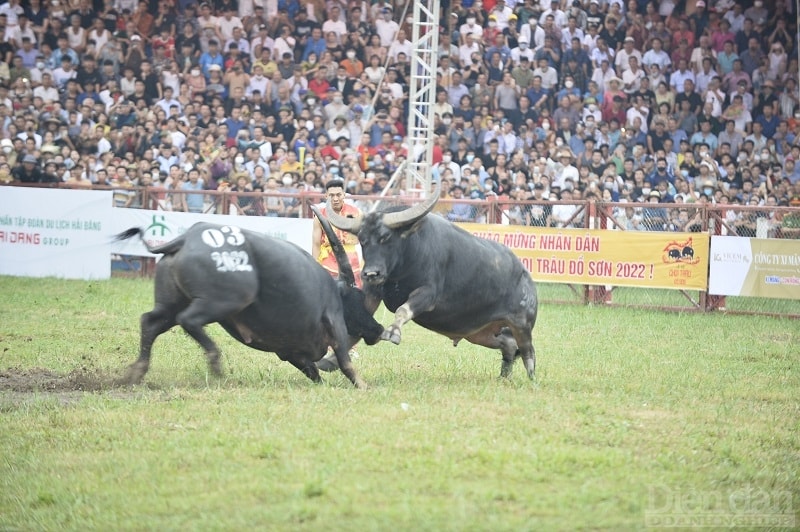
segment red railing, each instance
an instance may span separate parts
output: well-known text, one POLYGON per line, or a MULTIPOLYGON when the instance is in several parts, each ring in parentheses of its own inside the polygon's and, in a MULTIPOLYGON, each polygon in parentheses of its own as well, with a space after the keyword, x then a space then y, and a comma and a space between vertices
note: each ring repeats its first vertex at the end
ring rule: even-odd
MULTIPOLYGON (((589 201, 519 201, 506 198, 491 197, 486 199, 463 199, 442 198, 433 211, 446 217, 457 204, 469 206, 473 215, 468 221, 492 224, 541 226, 583 229, 630 230, 627 223, 633 218, 639 230, 682 231, 764 238, 800 239, 800 207, 687 204, 657 204, 658 209, 664 209, 669 219, 665 223, 659 219, 658 226, 648 226, 648 220, 642 214, 654 205, 647 203, 613 203, 589 201), (556 206, 571 206, 576 208, 566 220, 546 220, 546 225, 526 215, 543 208, 552 208, 556 206)), ((193 191, 169 190, 158 187, 136 187, 130 188, 92 187, 112 191, 115 205, 121 207, 157 210, 169 210, 192 203, 189 196, 203 196, 201 212, 227 214, 234 212, 246 215, 272 215, 308 218, 313 216, 310 206, 323 201, 324 195, 318 192, 274 193, 225 191, 193 191), (276 199, 293 206, 291 211, 275 212, 268 209, 248 209, 242 213, 241 205, 264 201, 265 205, 276 199)), ((695 295, 686 291, 680 291, 691 306, 659 305, 637 305, 669 310, 708 311, 726 309, 726 297, 700 292, 695 295)), ((350 197, 362 210, 369 211, 377 201, 383 207, 398 205, 409 206, 422 200, 413 197, 368 195, 350 197)), ((603 286, 567 286, 585 303, 614 304, 613 296, 614 288, 603 286)), ((152 273, 152 265, 146 265, 139 271, 148 275, 152 273)), ((71 188, 60 183, 49 187, 71 188)), ((790 313, 791 317, 800 317, 800 313, 790 313)), ((771 312, 750 312, 761 314, 774 314, 771 312)))

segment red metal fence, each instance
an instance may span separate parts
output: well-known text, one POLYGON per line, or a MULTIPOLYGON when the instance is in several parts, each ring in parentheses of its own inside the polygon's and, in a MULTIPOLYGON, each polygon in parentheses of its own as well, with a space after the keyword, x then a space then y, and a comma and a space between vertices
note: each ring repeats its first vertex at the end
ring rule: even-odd
MULTIPOLYGON (((632 230, 690 232, 763 238, 800 239, 800 208, 796 207, 693 204, 657 204, 666 214, 665 219, 648 219, 647 210, 651 203, 610 203, 590 201, 518 201, 505 198, 490 197, 484 200, 457 200, 442 198, 434 209, 436 213, 452 219, 453 205, 470 206, 471 221, 492 224, 628 231, 632 230), (560 217, 555 216, 556 207, 567 214, 560 217)), ((566 303, 617 305, 694 312, 718 311, 781 316, 800 318, 800 301, 759 298, 713 296, 706 291, 670 290, 604 286, 540 283, 543 300, 566 303)), ((147 188, 112 189, 115 206, 159 210, 171 210, 191 204, 202 205, 201 212, 210 213, 271 216, 312 217, 310 206, 323 200, 323 194, 316 192, 273 193, 222 191, 181 191, 151 187, 147 188), (190 201, 189 196, 202 196, 202 203, 190 201), (259 208, 242 208, 260 202, 259 208)), ((369 211, 378 201, 383 205, 411 205, 418 202, 418 197, 376 196, 351 196, 351 200, 362 210, 369 211)), ((152 274, 152 265, 147 265, 139 271, 146 275, 152 274)))

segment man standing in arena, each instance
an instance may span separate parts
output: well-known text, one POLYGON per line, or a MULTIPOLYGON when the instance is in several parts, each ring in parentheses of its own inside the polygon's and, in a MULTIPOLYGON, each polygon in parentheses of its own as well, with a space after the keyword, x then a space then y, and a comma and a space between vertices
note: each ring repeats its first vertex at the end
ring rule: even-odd
MULTIPOLYGON (((338 266, 329 241, 318 221, 316 221, 313 230, 312 254, 321 265, 335 277, 338 277, 338 266)), ((341 216, 356 218, 361 216, 361 211, 354 206, 345 203, 345 197, 344 182, 340 179, 331 179, 326 185, 326 197, 334 211, 341 216)), ((360 254, 357 248, 358 240, 356 236, 334 227, 333 229, 344 246, 346 252, 355 276, 356 283, 359 289, 362 285, 361 274, 362 266, 360 254)), ((327 206, 319 209, 324 216, 327 206)))
MULTIPOLYGON (((339 269, 331 245, 318 220, 315 220, 313 230, 312 255, 334 278, 338 277, 339 269)), ((345 189, 344 181, 340 179, 331 179, 326 184, 326 197, 334 211, 339 215, 353 218, 361 216, 361 211, 354 206, 345 203, 345 189)), ((332 226, 333 230, 343 245, 352 268, 357 286, 362 287, 361 273, 362 265, 360 254, 357 248, 358 240, 356 236, 332 226)), ((328 351, 324 358, 318 362, 318 368, 324 371, 333 371, 338 367, 333 349, 329 347, 328 351)), ((352 358, 358 358, 358 353, 352 347, 349 353, 352 358)), ((327 215, 327 205, 319 209, 322 215, 327 215)))

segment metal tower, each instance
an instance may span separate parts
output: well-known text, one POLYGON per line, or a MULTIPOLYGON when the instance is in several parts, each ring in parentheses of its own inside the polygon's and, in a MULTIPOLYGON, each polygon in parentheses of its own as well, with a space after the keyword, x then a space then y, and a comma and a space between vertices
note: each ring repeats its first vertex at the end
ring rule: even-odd
POLYGON ((439 0, 429 0, 428 2, 414 1, 413 6, 411 72, 409 87, 409 112, 407 128, 408 161, 406 167, 405 193, 412 195, 420 194, 423 198, 427 196, 431 189, 431 165, 433 142, 434 112, 433 107, 436 95, 436 77, 438 61, 438 43, 440 4, 439 0))

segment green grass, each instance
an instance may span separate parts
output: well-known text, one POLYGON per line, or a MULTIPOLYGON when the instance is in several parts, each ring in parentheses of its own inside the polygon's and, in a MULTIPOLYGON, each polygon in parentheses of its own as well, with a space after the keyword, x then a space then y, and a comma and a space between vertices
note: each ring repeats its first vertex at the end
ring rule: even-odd
MULTIPOLYGON (((371 388, 356 391, 340 373, 324 375, 325 384, 318 386, 273 355, 250 350, 229 338, 217 325, 209 328, 224 352, 225 378, 209 378, 200 347, 177 328, 157 339, 145 386, 115 389, 107 384, 137 357, 139 315, 152 307, 152 281, 116 279, 104 283, 0 277, 0 530, 503 530, 642 529, 648 517, 669 511, 687 516, 710 514, 738 517, 768 514, 788 515, 800 526, 800 376, 798 372, 800 331, 797 321, 764 317, 666 313, 616 307, 543 304, 534 334, 537 351, 537 380, 531 384, 519 362, 511 379, 499 381, 500 354, 465 343, 454 349, 446 339, 409 324, 399 345, 360 346, 356 366, 371 388), (11 378, 42 384, 40 391, 11 391, 11 378), (748 505, 731 506, 731 497, 744 497, 748 505)), ((377 319, 387 325, 392 316, 381 308, 377 319)))

